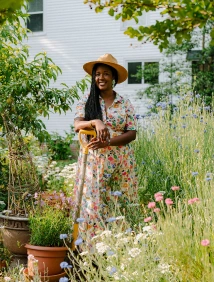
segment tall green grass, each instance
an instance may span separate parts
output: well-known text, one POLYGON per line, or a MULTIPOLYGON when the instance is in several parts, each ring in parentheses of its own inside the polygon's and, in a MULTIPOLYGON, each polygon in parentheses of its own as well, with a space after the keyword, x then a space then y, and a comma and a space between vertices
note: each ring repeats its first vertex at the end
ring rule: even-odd
MULTIPOLYGON (((159 107, 157 117, 150 120, 147 118, 142 130, 139 126, 138 139, 135 143, 135 149, 138 166, 139 188, 139 194, 141 202, 149 200, 154 193, 160 191, 165 191, 167 197, 173 196, 170 186, 181 186, 181 192, 186 196, 198 196, 202 195, 205 187, 209 187, 211 182, 209 178, 212 177, 214 169, 214 148, 213 144, 214 136, 213 113, 206 106, 205 108, 199 98, 193 98, 188 95, 178 102, 178 107, 172 112, 171 106, 163 110, 159 107)), ((139 120, 139 123, 143 121, 139 120)))

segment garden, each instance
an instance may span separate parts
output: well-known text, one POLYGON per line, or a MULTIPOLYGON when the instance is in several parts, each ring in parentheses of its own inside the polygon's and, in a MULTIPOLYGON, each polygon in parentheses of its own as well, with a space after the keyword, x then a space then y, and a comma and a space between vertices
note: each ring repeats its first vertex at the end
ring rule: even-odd
MULTIPOLYGON (((205 100, 201 92, 194 89, 194 85, 182 85, 182 79, 178 73, 178 89, 177 98, 173 103, 169 97, 162 98, 155 104, 153 99, 147 114, 137 116, 137 138, 133 143, 138 171, 138 203, 123 205, 119 187, 112 186, 112 216, 107 221, 106 228, 98 233, 91 239, 95 250, 91 253, 81 238, 73 238, 74 220, 73 216, 74 204, 73 189, 75 180, 79 143, 73 139, 74 135, 73 128, 62 137, 55 133, 48 133, 40 116, 48 116, 51 111, 64 112, 71 109, 74 101, 79 97, 78 93, 84 93, 88 86, 89 78, 85 78, 71 87, 63 84, 61 89, 50 87, 51 81, 55 81, 61 70, 44 52, 39 54, 29 63, 29 49, 22 41, 27 35, 27 30, 21 26, 20 17, 25 19, 25 15, 20 12, 0 26, 0 62, 1 66, 0 125, 0 281, 39 281, 121 281, 178 282, 188 281, 209 282, 213 280, 214 274, 213 200, 214 194, 214 156, 213 99, 205 100), (45 250, 51 254, 42 256, 39 252, 45 250), (19 262, 19 258, 26 258, 23 264, 19 262)), ((84 222, 84 218, 77 218, 78 223, 84 222)))

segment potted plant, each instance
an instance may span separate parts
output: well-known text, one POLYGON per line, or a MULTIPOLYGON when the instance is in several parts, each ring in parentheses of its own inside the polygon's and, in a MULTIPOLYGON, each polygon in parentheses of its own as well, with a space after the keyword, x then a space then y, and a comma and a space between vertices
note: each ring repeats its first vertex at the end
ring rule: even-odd
POLYGON ((36 211, 35 211, 29 215, 29 219, 30 239, 29 244, 26 244, 26 246, 28 257, 28 275, 33 276, 35 273, 35 260, 32 264, 32 255, 36 261, 36 268, 42 277, 46 275, 47 277, 56 276, 56 279, 63 274, 60 265, 65 259, 68 248, 64 245, 64 240, 61 239, 63 234, 67 239, 68 244, 71 239, 72 230, 73 222, 71 216, 68 216, 67 211, 51 206, 46 205, 43 207, 37 207, 36 211))

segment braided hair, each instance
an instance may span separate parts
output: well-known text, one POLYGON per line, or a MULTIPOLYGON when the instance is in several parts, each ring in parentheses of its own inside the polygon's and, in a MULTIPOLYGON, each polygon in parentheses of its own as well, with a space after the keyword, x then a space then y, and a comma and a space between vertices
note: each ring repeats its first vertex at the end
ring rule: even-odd
MULTIPOLYGON (((98 119, 102 120, 102 113, 100 103, 99 101, 100 91, 96 84, 95 79, 96 71, 99 66, 105 65, 106 64, 98 63, 94 65, 92 72, 92 79, 91 83, 90 94, 86 103, 85 108, 85 120, 90 121, 88 120, 98 119)), ((110 69, 114 78, 115 82, 115 87, 117 83, 118 81, 118 75, 117 70, 110 66, 108 66, 110 69)))

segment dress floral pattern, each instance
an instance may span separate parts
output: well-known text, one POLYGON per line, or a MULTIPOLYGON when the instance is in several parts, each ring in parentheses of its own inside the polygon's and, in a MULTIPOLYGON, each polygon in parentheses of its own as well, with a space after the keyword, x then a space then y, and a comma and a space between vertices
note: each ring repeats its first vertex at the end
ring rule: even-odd
MULTIPOLYGON (((96 150, 90 150, 87 159, 86 171, 84 183, 81 210, 81 218, 84 218, 84 223, 80 223, 80 236, 85 240, 94 236, 97 230, 103 229, 111 214, 110 207, 120 195, 120 200, 127 204, 137 202, 137 187, 136 166, 134 158, 134 153, 131 142, 129 144, 122 146, 110 146, 96 150)), ((105 101, 100 97, 100 102, 104 124, 108 127, 111 137, 112 138, 122 134, 128 130, 136 130, 136 119, 133 106, 129 100, 124 98, 116 93, 115 99, 110 107, 105 111, 105 101)), ((82 157, 82 152, 80 149, 80 154, 78 160, 78 166, 74 190, 75 197, 78 198, 78 189, 81 177, 82 157)), ((79 102, 76 108, 75 118, 80 117, 85 117, 85 105, 89 95, 85 95, 79 102)))

